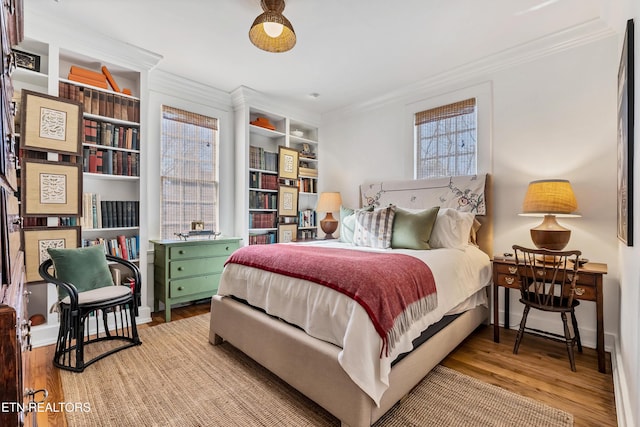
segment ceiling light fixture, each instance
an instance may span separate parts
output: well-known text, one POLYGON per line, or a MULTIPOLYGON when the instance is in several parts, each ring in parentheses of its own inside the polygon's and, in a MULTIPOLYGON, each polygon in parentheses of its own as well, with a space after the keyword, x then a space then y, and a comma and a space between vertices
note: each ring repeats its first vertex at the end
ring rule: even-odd
POLYGON ((257 17, 253 23, 249 32, 249 37, 251 41, 256 47, 269 52, 285 52, 293 48, 296 43, 296 36, 292 26, 288 19, 282 15, 285 5, 284 0, 261 0, 261 6, 264 12, 257 17))

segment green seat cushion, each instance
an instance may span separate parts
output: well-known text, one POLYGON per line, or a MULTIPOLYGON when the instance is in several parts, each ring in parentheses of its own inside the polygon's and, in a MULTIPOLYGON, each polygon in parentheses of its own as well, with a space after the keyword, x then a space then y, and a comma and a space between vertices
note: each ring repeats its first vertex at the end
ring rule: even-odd
POLYGON ((418 212, 411 212, 397 207, 394 219, 391 243, 391 248, 401 248, 421 250, 430 249, 429 240, 438 214, 439 208, 438 206, 418 212))
MULTIPOLYGON (((113 285, 112 277, 102 245, 96 245, 87 247, 70 249, 55 249, 49 248, 48 252, 53 262, 55 273, 55 277, 59 280, 73 285, 77 288, 78 292, 82 292, 113 285)), ((65 291, 59 288, 59 294, 60 298, 67 296, 65 291)))

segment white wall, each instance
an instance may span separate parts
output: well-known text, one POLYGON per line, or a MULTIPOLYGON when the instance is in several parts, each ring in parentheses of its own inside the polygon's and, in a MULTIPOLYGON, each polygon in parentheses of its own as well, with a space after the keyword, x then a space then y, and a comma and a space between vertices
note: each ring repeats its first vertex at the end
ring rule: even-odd
MULTIPOLYGON (((148 208, 147 225, 149 241, 160 238, 160 214, 161 210, 160 195, 160 148, 161 126, 161 106, 166 105, 219 119, 219 227, 217 231, 221 231, 224 236, 232 236, 235 228, 234 217, 234 200, 235 186, 234 175, 235 167, 233 114, 230 95, 217 89, 205 86, 162 71, 155 70, 150 73, 149 88, 147 126, 149 134, 146 139, 148 184, 141 192, 141 197, 146 198, 148 208)), ((147 304, 153 307, 153 255, 149 251, 147 271, 147 304)), ((153 250, 153 244, 149 243, 149 250, 153 250)))
MULTIPOLYGON (((512 244, 531 245, 528 229, 538 224, 541 219, 518 216, 528 182, 535 179, 555 177, 570 179, 574 188, 583 218, 560 221, 573 230, 570 247, 580 248, 588 259, 609 264, 609 273, 605 278, 605 328, 609 350, 618 331, 619 293, 619 275, 616 230, 616 111, 617 37, 609 35, 574 48, 531 59, 514 66, 498 66, 456 82, 448 81, 445 88, 430 83, 428 90, 404 94, 374 105, 326 114, 323 118, 321 147, 321 191, 328 189, 341 191, 345 205, 358 206, 358 184, 369 179, 413 179, 413 144, 408 105, 442 95, 455 90, 489 82, 492 89, 493 111, 492 141, 480 140, 481 145, 492 144, 493 158, 492 170, 483 170, 494 174, 495 206, 494 250, 498 253, 510 250, 512 244)), ((578 308, 577 315, 584 344, 595 348, 596 330, 595 303, 585 302, 578 308)), ((540 326, 560 332, 561 319, 543 314, 531 317, 531 326, 540 326)), ((516 293, 512 293, 511 325, 517 324, 522 312, 516 293)))
POLYGON ((633 185, 635 189, 634 204, 633 203, 634 215, 635 243, 633 247, 627 247, 622 242, 618 243, 617 251, 619 259, 620 278, 619 339, 616 343, 616 359, 614 365, 622 382, 616 385, 616 401, 619 413, 624 414, 624 422, 619 425, 635 426, 640 420, 640 330, 638 326, 640 319, 640 264, 640 216, 640 168, 638 167, 640 158, 640 3, 636 0, 622 0, 607 4, 603 13, 611 27, 616 28, 619 32, 615 52, 618 59, 622 48, 624 30, 627 19, 633 19, 635 24, 635 125, 634 154, 635 160, 633 185))

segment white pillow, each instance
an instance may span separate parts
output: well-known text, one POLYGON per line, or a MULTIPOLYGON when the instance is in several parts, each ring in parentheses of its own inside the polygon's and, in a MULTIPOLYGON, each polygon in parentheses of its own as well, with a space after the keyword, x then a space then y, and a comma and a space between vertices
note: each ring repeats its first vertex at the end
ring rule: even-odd
POLYGON ((472 226, 475 218, 475 214, 468 212, 461 212, 451 208, 442 208, 438 213, 429 241, 429 245, 433 248, 448 248, 463 249, 467 247, 469 243, 469 238, 472 226))

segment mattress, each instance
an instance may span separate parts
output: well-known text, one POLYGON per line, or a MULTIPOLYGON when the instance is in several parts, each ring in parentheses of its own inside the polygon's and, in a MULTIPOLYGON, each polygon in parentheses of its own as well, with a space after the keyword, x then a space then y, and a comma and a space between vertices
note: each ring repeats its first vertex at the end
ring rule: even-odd
POLYGON ((366 312, 358 303, 341 293, 324 286, 307 281, 236 264, 227 264, 223 272, 218 292, 222 296, 233 296, 239 298, 271 315, 302 328, 307 334, 340 347, 338 359, 341 366, 354 382, 378 405, 384 392, 388 387, 392 362, 401 354, 410 351, 413 346, 412 341, 420 335, 423 330, 442 319, 445 315, 459 313, 487 302, 485 288, 491 281, 491 265, 488 255, 471 245, 464 249, 440 249, 421 251, 401 249, 385 250, 357 247, 347 243, 322 241, 321 246, 360 250, 401 253, 421 259, 431 268, 436 284, 438 296, 438 306, 411 326, 403 335, 389 354, 380 356, 382 342, 366 312))

